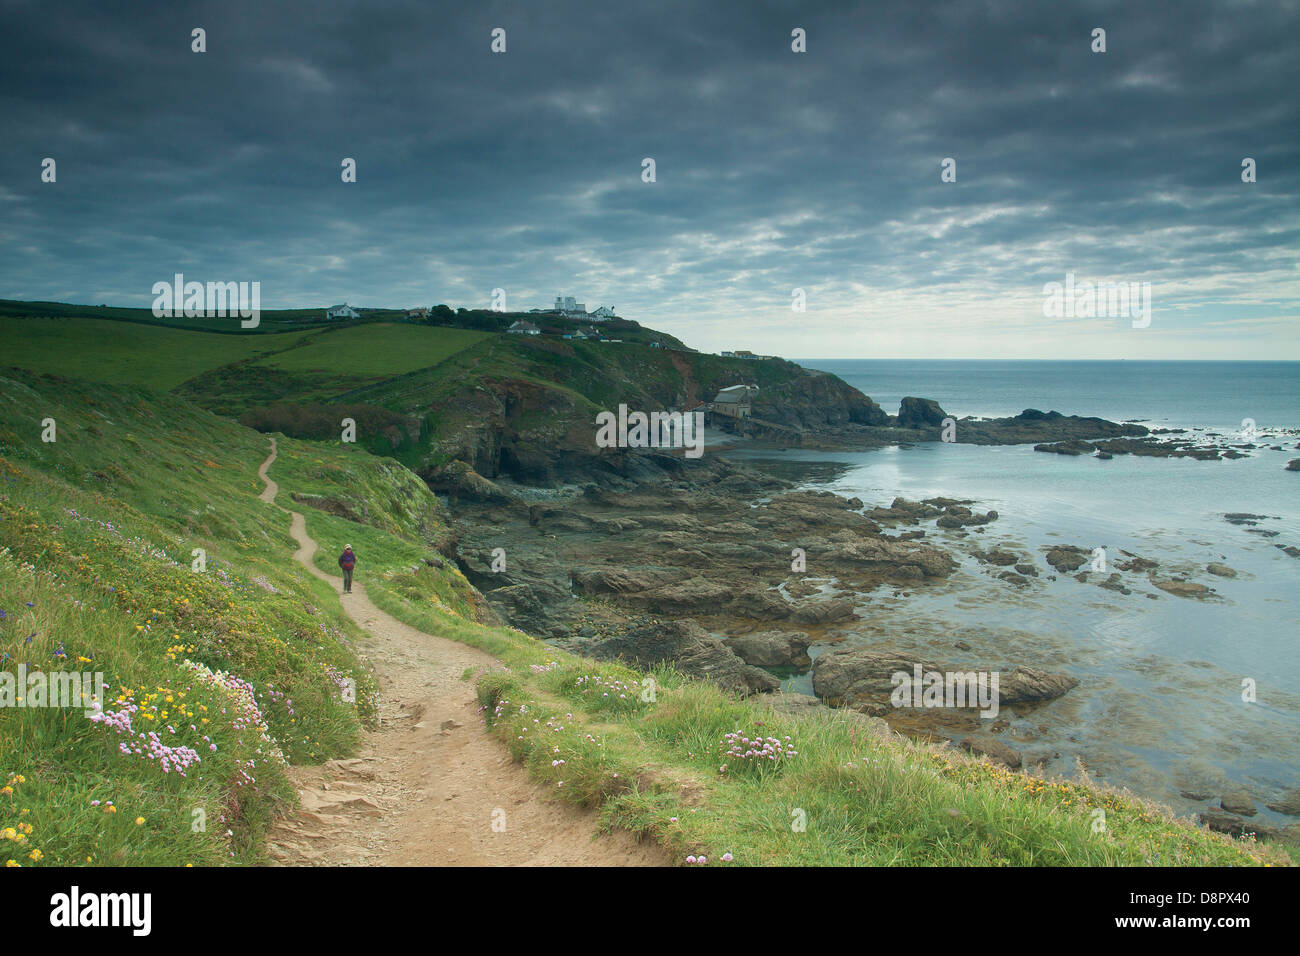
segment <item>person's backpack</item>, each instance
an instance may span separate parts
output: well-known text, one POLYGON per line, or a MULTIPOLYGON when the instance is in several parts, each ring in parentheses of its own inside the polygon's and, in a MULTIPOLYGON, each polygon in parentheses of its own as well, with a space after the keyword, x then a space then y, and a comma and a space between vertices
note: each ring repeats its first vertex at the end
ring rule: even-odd
POLYGON ((345 552, 340 556, 339 563, 342 568, 346 570, 352 570, 355 564, 355 552, 345 552))

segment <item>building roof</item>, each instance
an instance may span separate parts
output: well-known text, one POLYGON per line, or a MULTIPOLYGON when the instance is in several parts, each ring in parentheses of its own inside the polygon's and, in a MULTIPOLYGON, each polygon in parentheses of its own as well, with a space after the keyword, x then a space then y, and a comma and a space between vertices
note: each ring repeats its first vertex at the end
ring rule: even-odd
POLYGON ((727 404, 748 402, 759 390, 757 386, 737 385, 720 389, 713 402, 727 404))

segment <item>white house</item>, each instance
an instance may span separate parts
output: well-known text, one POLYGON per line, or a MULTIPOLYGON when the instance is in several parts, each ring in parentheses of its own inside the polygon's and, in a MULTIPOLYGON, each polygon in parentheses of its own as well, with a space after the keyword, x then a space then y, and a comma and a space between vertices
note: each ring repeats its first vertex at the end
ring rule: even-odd
POLYGON ((360 313, 345 303, 329 308, 326 312, 326 319, 355 319, 360 317, 360 313))
POLYGON ((553 311, 565 314, 576 313, 586 316, 586 311, 585 303, 578 303, 573 296, 564 296, 556 295, 553 311))
POLYGON ((515 322, 506 330, 508 334, 522 334, 535 335, 540 334, 540 328, 529 321, 525 320, 519 320, 515 322))
POLYGON ((607 321, 616 317, 612 307, 600 306, 590 316, 593 321, 607 321))

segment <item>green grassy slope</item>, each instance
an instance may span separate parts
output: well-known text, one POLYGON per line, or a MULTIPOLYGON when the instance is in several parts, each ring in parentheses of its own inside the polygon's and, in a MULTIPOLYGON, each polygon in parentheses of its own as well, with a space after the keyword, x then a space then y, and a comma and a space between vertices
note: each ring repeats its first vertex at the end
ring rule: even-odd
POLYGON ((0 300, 0 338, 7 343, 0 366, 170 392, 260 429, 320 440, 339 433, 343 416, 359 422, 358 441, 370 452, 396 456, 410 467, 438 466, 464 452, 465 432, 488 423, 517 436, 540 428, 543 444, 551 441, 550 429, 590 423, 592 413, 625 402, 638 407, 682 407, 709 400, 716 388, 746 381, 775 396, 803 382, 804 370, 785 361, 750 362, 687 351, 677 339, 622 319, 598 326, 622 343, 569 341, 557 335, 519 336, 500 332, 516 318, 525 317, 559 331, 594 325, 576 320, 474 310, 451 315, 456 327, 382 321, 398 313, 369 313, 358 323, 325 323, 316 310, 267 313, 257 331, 233 335, 236 320, 155 320, 148 309, 112 309, 0 300), (464 399, 477 390, 499 395, 520 385, 528 394, 504 399, 508 415, 484 418, 484 409, 464 399))
POLYGON ((217 335, 134 323, 81 317, 32 319, 0 315, 0 341, 5 342, 0 364, 109 384, 123 384, 165 391, 175 388, 190 378, 214 368, 292 347, 303 336, 293 333, 247 336, 217 335))
POLYGON ((289 559, 294 549, 285 513, 257 499, 256 468, 270 448, 265 437, 182 402, 135 391, 15 374, 0 377, 0 650, 5 670, 100 671, 109 686, 105 710, 130 723, 129 733, 86 719, 80 709, 0 708, 0 779, 13 789, 0 795, 0 831, 14 830, 15 839, 0 845, 0 858, 22 864, 214 864, 261 860, 260 840, 278 802, 289 796, 284 761, 315 762, 348 754, 375 707, 375 684, 351 649, 364 635, 343 615, 332 592, 289 559), (162 753, 183 761, 187 747, 200 758, 182 776, 177 767, 162 772, 162 753), (40 440, 45 417, 56 420, 55 442, 40 440), (193 549, 206 551, 206 570, 195 573, 193 549), (147 734, 159 734, 153 760, 147 734))
POLYGON ((324 325, 295 332, 234 335, 126 321, 81 317, 22 317, 0 313, 0 339, 6 344, 0 362, 7 366, 106 383, 177 392, 209 408, 230 414, 273 401, 325 401, 384 379, 438 363, 488 337, 487 333, 419 325, 372 322, 348 326, 324 325))
POLYGON ((362 379, 385 378, 436 365, 457 352, 488 338, 489 334, 459 329, 406 324, 372 323, 317 335, 301 347, 259 359, 253 364, 270 365, 293 372, 321 372, 342 373, 362 379))

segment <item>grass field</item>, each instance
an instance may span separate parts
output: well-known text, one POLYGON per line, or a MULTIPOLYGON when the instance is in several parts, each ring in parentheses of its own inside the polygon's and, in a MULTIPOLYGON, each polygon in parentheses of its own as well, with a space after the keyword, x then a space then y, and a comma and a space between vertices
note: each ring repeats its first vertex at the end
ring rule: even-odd
POLYGON ((489 333, 458 329, 405 324, 373 323, 315 335, 299 347, 260 359, 255 364, 272 365, 290 372, 313 372, 330 371, 357 378, 385 378, 436 365, 458 352, 490 337, 489 333))
POLYGON ((0 338, 4 343, 0 365, 92 381, 168 391, 200 373, 235 362, 293 346, 303 333, 287 333, 253 336, 209 334, 106 319, 70 318, 23 318, 0 315, 0 338))
POLYGON ((78 317, 28 318, 0 315, 0 338, 5 344, 0 364, 78 379, 170 391, 186 382, 245 361, 295 374, 314 373, 313 386, 294 398, 316 398, 436 364, 490 336, 486 333, 418 325, 375 323, 342 328, 254 335, 229 335, 168 328, 132 322, 78 317))

